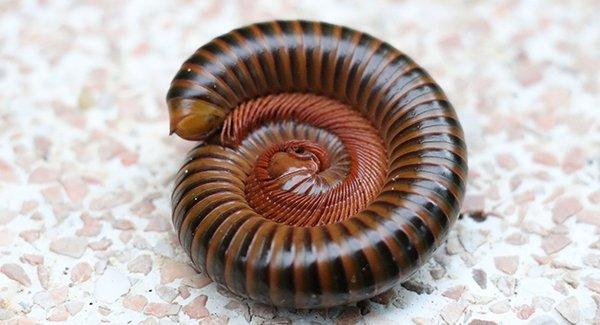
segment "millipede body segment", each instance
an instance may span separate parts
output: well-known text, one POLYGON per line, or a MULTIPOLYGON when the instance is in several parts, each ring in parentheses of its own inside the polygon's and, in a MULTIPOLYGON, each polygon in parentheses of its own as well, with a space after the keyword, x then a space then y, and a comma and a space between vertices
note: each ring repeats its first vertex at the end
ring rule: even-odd
POLYGON ((369 35, 348 28, 325 23, 301 21, 273 21, 240 28, 219 37, 198 49, 182 66, 172 82, 167 98, 172 132, 188 140, 202 141, 191 152, 177 175, 172 200, 174 225, 182 245, 198 269, 236 294, 273 305, 300 308, 322 308, 355 302, 383 292, 407 278, 440 244, 459 213, 467 176, 467 155, 462 129, 453 108, 440 88, 427 73, 411 59, 388 44, 369 35))

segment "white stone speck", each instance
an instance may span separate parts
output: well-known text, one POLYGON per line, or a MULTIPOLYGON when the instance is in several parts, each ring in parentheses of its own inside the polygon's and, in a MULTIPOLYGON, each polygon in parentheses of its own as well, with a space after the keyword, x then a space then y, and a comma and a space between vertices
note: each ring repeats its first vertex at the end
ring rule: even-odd
POLYGON ((104 302, 111 303, 115 301, 122 296, 126 294, 129 290, 131 285, 129 280, 126 276, 115 269, 109 266, 105 271, 101 277, 97 281, 95 285, 94 295, 96 299, 104 302))

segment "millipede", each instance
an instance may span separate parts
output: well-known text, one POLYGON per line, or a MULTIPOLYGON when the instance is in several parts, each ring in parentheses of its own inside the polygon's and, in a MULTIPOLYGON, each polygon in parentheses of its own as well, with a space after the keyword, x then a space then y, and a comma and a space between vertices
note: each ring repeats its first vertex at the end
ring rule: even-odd
POLYGON ((349 28, 321 22, 299 21, 271 21, 242 27, 218 37, 201 47, 185 61, 171 83, 167 96, 171 132, 187 140, 198 141, 177 173, 172 198, 172 220, 181 244, 197 269, 235 294, 271 305, 293 308, 325 308, 364 300, 386 291, 408 278, 443 241, 459 213, 467 178, 467 153, 463 132, 455 111, 444 93, 426 71, 405 54, 372 36, 349 28))

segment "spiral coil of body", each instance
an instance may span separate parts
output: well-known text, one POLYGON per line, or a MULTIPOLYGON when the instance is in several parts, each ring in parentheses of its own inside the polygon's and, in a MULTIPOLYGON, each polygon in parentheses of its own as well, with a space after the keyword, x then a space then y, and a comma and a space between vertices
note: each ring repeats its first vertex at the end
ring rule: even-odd
POLYGON ((275 21, 247 26, 218 37, 200 48, 184 63, 172 82, 167 98, 171 120, 171 131, 187 139, 204 141, 188 154, 188 159, 177 175, 173 195, 173 222, 181 243, 195 265, 215 281, 237 294, 273 305, 301 308, 329 307, 365 299, 385 291, 410 275, 440 243, 459 213, 467 176, 467 153, 460 124, 452 107, 440 88, 425 71, 404 54, 367 34, 331 24, 301 21, 275 21))

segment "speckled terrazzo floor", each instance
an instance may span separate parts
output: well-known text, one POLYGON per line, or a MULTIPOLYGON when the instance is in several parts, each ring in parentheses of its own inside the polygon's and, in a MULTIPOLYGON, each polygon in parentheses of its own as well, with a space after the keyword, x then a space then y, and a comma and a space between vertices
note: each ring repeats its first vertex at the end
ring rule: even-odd
POLYGON ((499 3, 484 1, 400 1, 297 1, 285 4, 266 1, 153 1, 6 1, 0 1, 0 322, 24 324, 63 321, 82 324, 109 323, 287 323, 300 320, 319 323, 462 323, 479 324, 527 322, 534 324, 600 323, 600 105, 598 69, 600 65, 600 3, 596 1, 510 1, 499 3), (464 215, 433 259, 405 285, 357 306, 310 312, 281 310, 234 298, 191 269, 171 229, 169 200, 173 176, 191 143, 169 136, 164 96, 169 83, 182 61, 204 42, 237 26, 260 20, 298 17, 330 21, 365 30, 395 45, 428 69, 447 92, 464 124, 470 152, 470 177, 464 215))

